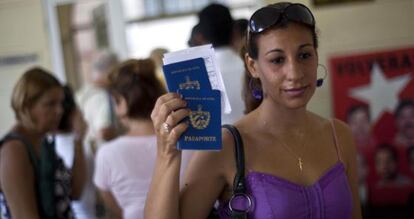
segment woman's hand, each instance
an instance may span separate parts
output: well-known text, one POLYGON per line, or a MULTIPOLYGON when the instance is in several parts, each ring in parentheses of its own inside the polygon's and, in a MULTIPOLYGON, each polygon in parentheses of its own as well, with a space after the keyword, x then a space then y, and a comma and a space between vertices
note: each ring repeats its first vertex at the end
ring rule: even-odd
POLYGON ((186 108, 187 104, 181 97, 180 94, 174 93, 168 93, 160 97, 159 97, 151 114, 151 116, 157 137, 158 152, 158 156, 164 157, 171 158, 175 156, 180 155, 180 151, 176 149, 176 145, 179 138, 182 134, 188 127, 188 124, 185 122, 179 122, 181 121, 190 114, 190 110, 186 108))
POLYGON ((75 136, 74 143, 75 148, 74 149, 74 160, 72 170, 72 190, 71 197, 74 201, 80 198, 82 194, 83 188, 85 184, 87 179, 86 166, 85 159, 83 151, 83 142, 87 129, 87 125, 80 110, 76 109, 73 113, 74 113, 72 119, 72 124, 73 132, 75 136))
POLYGON ((87 125, 80 110, 78 109, 76 109, 73 113, 72 121, 72 125, 73 131, 75 135, 76 140, 83 141, 84 138, 86 133, 87 127, 87 125))

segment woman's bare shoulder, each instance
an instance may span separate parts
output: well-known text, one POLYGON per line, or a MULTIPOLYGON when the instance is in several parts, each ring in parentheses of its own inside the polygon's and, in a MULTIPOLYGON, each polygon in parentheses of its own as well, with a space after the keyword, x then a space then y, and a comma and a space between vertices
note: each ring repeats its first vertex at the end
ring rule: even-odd
POLYGON ((353 159, 354 156, 356 156, 356 148, 351 131, 348 125, 344 122, 338 119, 334 118, 333 120, 332 118, 332 123, 337 139, 337 143, 342 153, 341 153, 343 157, 346 162, 353 159))
POLYGON ((347 124, 340 120, 335 118, 328 119, 321 116, 317 114, 310 112, 309 113, 310 117, 312 121, 313 128, 331 129, 334 128, 337 133, 338 134, 349 133, 349 128, 347 124))
POLYGON ((12 158, 21 156, 27 154, 26 149, 26 147, 22 141, 16 139, 12 139, 7 141, 1 146, 1 153, 0 153, 2 157, 8 157, 12 158))

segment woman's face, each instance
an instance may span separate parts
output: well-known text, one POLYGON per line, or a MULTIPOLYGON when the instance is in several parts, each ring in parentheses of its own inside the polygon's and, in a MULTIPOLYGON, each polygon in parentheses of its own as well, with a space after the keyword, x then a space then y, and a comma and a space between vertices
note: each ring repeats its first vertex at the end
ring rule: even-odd
POLYGON ((397 166, 396 162, 393 158, 391 153, 387 150, 381 149, 383 150, 378 151, 376 155, 375 160, 376 169, 378 176, 382 178, 383 179, 392 179, 396 176, 397 170, 397 166))
POLYGON ((408 138, 412 138, 414 135, 414 107, 412 106, 405 106, 401 111, 397 119, 396 118, 397 124, 397 126, 399 131, 404 137, 408 138))
POLYGON ((35 126, 36 130, 44 133, 56 130, 59 124, 63 111, 62 105, 64 98, 64 94, 62 88, 56 87, 50 89, 43 94, 38 101, 34 104, 30 110, 31 117, 35 126))
POLYGON ((316 85, 316 77, 318 58, 316 49, 314 47, 311 33, 306 27, 291 22, 286 28, 272 29, 264 33, 257 38, 258 56, 257 60, 252 60, 248 63, 250 71, 255 78, 259 77, 261 81, 263 90, 266 98, 270 98, 278 104, 290 108, 297 108, 306 106, 315 91, 316 85))
POLYGON ((349 118, 348 123, 351 129, 353 135, 356 140, 367 140, 370 136, 370 122, 368 114, 366 110, 362 109, 358 110, 356 110, 349 118))

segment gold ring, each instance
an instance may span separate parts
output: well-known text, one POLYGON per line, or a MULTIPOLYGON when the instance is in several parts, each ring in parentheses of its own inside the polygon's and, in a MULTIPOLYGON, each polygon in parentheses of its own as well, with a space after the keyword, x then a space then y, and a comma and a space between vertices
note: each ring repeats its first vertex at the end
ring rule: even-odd
POLYGON ((168 123, 164 122, 162 125, 162 127, 164 131, 164 132, 169 133, 170 133, 170 125, 168 123))

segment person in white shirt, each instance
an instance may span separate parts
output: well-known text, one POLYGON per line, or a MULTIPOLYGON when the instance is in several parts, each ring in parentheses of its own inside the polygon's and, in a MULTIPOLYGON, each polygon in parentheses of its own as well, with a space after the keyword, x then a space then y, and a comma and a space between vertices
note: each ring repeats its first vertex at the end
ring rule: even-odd
POLYGON ((92 181, 94 166, 95 152, 103 143, 116 137, 118 132, 117 123, 113 111, 110 95, 106 89, 108 73, 118 64, 118 57, 112 52, 107 50, 103 50, 97 52, 93 59, 90 77, 88 83, 76 94, 76 101, 86 121, 88 128, 85 138, 84 145, 84 151, 87 167, 87 180, 81 199, 73 204, 73 207, 76 217, 80 219, 92 219, 101 214, 95 210, 100 203, 97 200, 96 193, 96 189, 92 181))
POLYGON ((233 20, 229 10, 226 6, 217 3, 213 3, 201 10, 198 15, 199 23, 197 24, 198 32, 203 42, 211 43, 215 49, 216 57, 223 79, 225 87, 230 103, 232 110, 230 114, 222 114, 222 124, 232 124, 244 115, 244 103, 242 97, 243 77, 245 69, 244 68, 244 63, 240 56, 232 49, 231 44, 233 29, 233 20))
POLYGON ((155 132, 150 115, 153 108, 158 97, 165 93, 165 89, 157 78, 155 72, 155 66, 152 60, 148 59, 138 60, 131 59, 124 62, 109 75, 109 89, 115 101, 115 112, 124 126, 127 128, 127 133, 107 143, 103 144, 97 153, 94 177, 94 182, 97 187, 106 207, 110 210, 112 215, 118 218, 131 219, 138 219, 143 218, 144 205, 151 180, 155 162, 157 149, 155 132))

